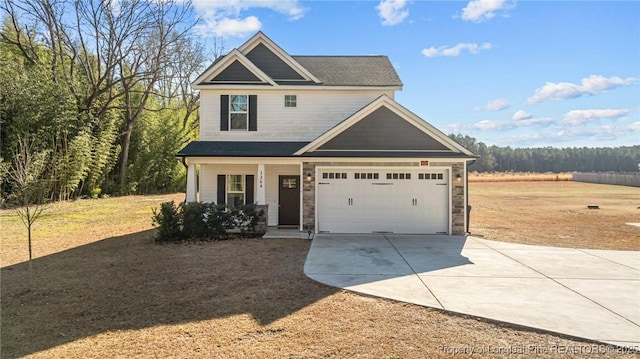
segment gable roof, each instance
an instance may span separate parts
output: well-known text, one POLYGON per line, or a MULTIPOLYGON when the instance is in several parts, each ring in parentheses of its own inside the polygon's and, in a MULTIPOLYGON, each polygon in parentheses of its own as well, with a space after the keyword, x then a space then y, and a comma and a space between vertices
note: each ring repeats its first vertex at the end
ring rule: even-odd
POLYGON ((218 84, 259 84, 250 75, 251 73, 263 83, 275 86, 284 85, 343 86, 373 86, 401 88, 402 84, 388 57, 379 55, 373 56, 291 56, 270 39, 263 32, 258 32, 242 45, 228 54, 218 59, 201 74, 193 83, 194 89, 202 86, 218 84), (241 72, 238 62, 248 70, 241 72), (226 67, 235 67, 234 71, 225 71, 226 67), (234 82, 232 75, 238 76, 234 82), (225 75, 216 79, 221 73, 225 75))
POLYGON ((416 115, 396 102, 386 95, 382 95, 296 152, 296 155, 318 156, 333 155, 343 155, 351 151, 362 153, 371 152, 378 153, 405 153, 409 157, 417 154, 428 155, 436 155, 440 157, 458 157, 477 158, 474 154, 416 115))
POLYGON ((323 85, 332 86, 396 86, 400 87, 403 85, 395 70, 387 56, 376 55, 374 56, 293 56, 296 60, 321 80, 323 85))
MULTIPOLYGON (((257 67, 238 50, 234 49, 224 57, 217 60, 193 82, 194 86, 209 83, 228 83, 230 82, 228 78, 218 78, 219 75, 224 73, 229 67, 241 65, 244 69, 241 75, 241 79, 232 81, 233 83, 242 82, 246 82, 247 73, 250 73, 258 79, 259 83, 275 85, 275 81, 270 77, 257 67), (221 80, 216 81, 216 77, 221 80)), ((256 81, 247 81, 249 82, 256 83, 256 81)))

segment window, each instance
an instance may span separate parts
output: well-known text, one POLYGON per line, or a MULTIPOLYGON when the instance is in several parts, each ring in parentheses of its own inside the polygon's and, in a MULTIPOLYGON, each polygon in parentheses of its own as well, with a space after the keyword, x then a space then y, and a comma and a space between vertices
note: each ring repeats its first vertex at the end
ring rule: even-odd
POLYGON ((284 107, 287 108, 292 108, 297 107, 297 96, 295 95, 285 95, 284 98, 284 107))
POLYGON ((297 187, 297 178, 285 178, 283 179, 282 180, 282 188, 289 189, 296 189, 297 187))
POLYGON ((436 179, 440 180, 444 179, 444 174, 440 173, 424 173, 419 174, 419 179, 430 180, 436 180, 436 179))
POLYGON ((377 173, 355 173, 354 176, 355 179, 379 179, 379 174, 377 173))
POLYGON ((235 208, 244 205, 245 201, 245 183, 243 175, 227 175, 227 199, 226 204, 231 208, 235 208))
POLYGON ((403 179, 410 180, 411 178, 411 174, 409 173, 387 173, 386 176, 387 179, 398 179, 405 180, 403 179))
POLYGON ((229 121, 230 123, 229 128, 232 130, 247 130, 248 124, 248 117, 249 113, 248 108, 248 95, 230 95, 229 116, 229 121))
POLYGON ((326 172, 322 173, 322 178, 325 179, 347 179, 347 173, 343 173, 337 172, 336 173, 332 172, 326 172))

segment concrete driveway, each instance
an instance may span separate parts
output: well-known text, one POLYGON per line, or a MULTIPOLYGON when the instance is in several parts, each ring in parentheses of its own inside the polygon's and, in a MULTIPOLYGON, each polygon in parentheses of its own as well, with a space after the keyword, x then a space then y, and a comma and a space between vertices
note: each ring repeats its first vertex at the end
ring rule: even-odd
POLYGON ((319 234, 313 241, 303 270, 307 276, 321 283, 362 293, 531 327, 640 350, 640 252, 575 249, 521 245, 486 240, 473 237, 381 234, 361 235, 319 234))

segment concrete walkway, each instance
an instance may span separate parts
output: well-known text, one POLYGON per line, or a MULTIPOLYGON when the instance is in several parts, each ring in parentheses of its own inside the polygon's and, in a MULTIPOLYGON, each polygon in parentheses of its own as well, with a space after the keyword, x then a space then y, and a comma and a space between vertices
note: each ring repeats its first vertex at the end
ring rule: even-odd
POLYGON ((333 286, 371 295, 512 323, 640 350, 640 252, 575 249, 520 245, 460 236, 427 236, 382 234, 358 235, 320 234, 313 240, 304 268, 305 274, 314 280, 333 286))

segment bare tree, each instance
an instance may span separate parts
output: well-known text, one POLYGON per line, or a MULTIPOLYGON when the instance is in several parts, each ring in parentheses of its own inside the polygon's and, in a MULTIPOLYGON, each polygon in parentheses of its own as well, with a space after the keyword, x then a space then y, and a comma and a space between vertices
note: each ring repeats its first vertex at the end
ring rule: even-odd
POLYGON ((198 109, 198 98, 188 86, 193 73, 200 70, 204 60, 202 49, 197 43, 192 30, 198 20, 193 14, 193 7, 189 1, 169 0, 156 1, 142 0, 113 1, 95 0, 0 0, 0 12, 5 14, 12 34, 0 34, 0 39, 16 46, 31 62, 48 61, 54 80, 66 83, 75 97, 79 119, 87 123, 87 133, 100 127, 100 122, 108 111, 115 110, 122 114, 123 122, 120 137, 119 186, 121 191, 125 191, 131 136, 136 122, 144 111, 151 109, 158 110, 158 104, 149 105, 150 98, 178 95, 187 110, 184 123, 198 109), (45 44, 51 53, 51 58, 41 59, 34 38, 45 44), (174 83, 173 92, 164 92, 166 83, 174 83))
POLYGON ((30 291, 32 287, 33 267, 32 260, 33 256, 32 245, 32 228, 35 223, 43 212, 46 204, 46 179, 44 178, 49 157, 49 151, 44 151, 36 152, 33 145, 34 141, 21 136, 18 139, 18 145, 14 152, 13 162, 9 172, 9 177, 12 182, 15 206, 15 211, 25 226, 27 230, 29 265, 29 281, 28 288, 30 291))

